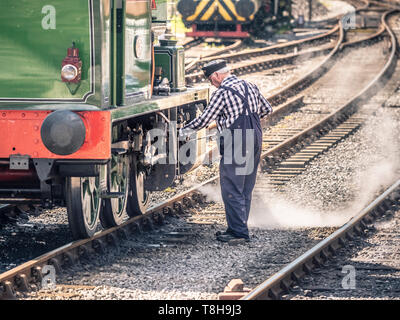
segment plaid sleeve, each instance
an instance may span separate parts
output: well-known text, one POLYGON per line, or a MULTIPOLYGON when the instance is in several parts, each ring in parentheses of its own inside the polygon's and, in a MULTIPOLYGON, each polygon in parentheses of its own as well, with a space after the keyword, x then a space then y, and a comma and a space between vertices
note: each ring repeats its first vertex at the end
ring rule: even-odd
POLYGON ((187 129, 198 130, 204 128, 217 118, 223 108, 225 104, 224 95, 224 90, 216 90, 212 96, 208 105, 200 116, 196 118, 186 125, 183 129, 187 129))
POLYGON ((260 118, 263 118, 267 115, 271 113, 272 113, 272 109, 271 105, 265 97, 261 94, 260 90, 257 88, 259 95, 260 106, 260 110, 259 112, 260 118))
POLYGON ((262 118, 271 113, 272 113, 273 110, 270 104, 264 96, 260 93, 260 101, 261 105, 260 110, 260 117, 262 118))
POLYGON ((260 109, 259 107, 259 112, 260 118, 262 118, 266 116, 271 113, 272 113, 273 110, 272 107, 268 101, 261 93, 256 85, 254 85, 258 94, 260 109))

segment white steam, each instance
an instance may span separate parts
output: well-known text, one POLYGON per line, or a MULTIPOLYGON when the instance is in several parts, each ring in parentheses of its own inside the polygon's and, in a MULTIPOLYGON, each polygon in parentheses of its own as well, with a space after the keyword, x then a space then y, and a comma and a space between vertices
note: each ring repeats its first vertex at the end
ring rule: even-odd
MULTIPOLYGON (((313 192, 303 186, 301 193, 295 197, 288 194, 281 195, 263 191, 265 189, 257 189, 257 184, 253 195, 252 206, 248 223, 250 227, 255 227, 269 229, 280 228, 329 227, 341 226, 348 221, 373 200, 378 192, 382 192, 384 188, 393 182, 400 168, 400 141, 399 137, 400 125, 389 113, 382 109, 377 111, 376 115, 371 117, 359 132, 362 138, 361 146, 356 147, 363 149, 350 159, 354 172, 346 182, 345 192, 348 193, 346 202, 340 204, 341 209, 337 211, 318 209, 307 207, 306 203, 322 203, 313 192), (301 205, 289 199, 302 198, 301 205)), ((206 186, 201 190, 210 201, 223 203, 220 192, 220 186, 206 186)), ((301 183, 304 176, 301 175, 295 178, 301 183)), ((337 188, 344 188, 341 184, 337 188)))

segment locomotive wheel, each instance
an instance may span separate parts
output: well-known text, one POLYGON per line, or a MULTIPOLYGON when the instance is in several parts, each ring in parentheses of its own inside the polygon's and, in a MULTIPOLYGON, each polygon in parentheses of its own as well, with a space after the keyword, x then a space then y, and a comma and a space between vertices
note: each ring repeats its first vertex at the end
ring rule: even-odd
POLYGON ((69 225, 74 239, 78 239, 87 238, 93 236, 96 231, 98 225, 101 208, 101 202, 99 184, 99 177, 71 177, 67 179, 66 186, 66 202, 69 225))
POLYGON ((112 192, 118 192, 123 193, 123 197, 113 198, 104 200, 104 207, 101 213, 100 218, 103 227, 108 228, 120 225, 125 219, 126 208, 129 188, 129 157, 126 155, 112 155, 111 161, 109 162, 108 169, 109 174, 108 178, 109 182, 109 190, 112 192))
POLYGON ((130 217, 138 216, 145 213, 147 209, 150 202, 150 192, 146 190, 144 186, 144 182, 147 176, 144 168, 140 164, 136 156, 137 155, 132 154, 130 161, 131 166, 130 175, 130 183, 129 181, 130 189, 127 204, 127 212, 130 217))

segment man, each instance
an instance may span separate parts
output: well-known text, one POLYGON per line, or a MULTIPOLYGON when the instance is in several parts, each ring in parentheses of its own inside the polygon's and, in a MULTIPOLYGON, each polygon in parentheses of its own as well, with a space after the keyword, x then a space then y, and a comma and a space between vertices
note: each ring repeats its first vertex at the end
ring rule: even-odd
POLYGON ((217 232, 217 239, 224 242, 250 241, 247 223, 250 210, 252 192, 255 184, 258 164, 260 159, 262 144, 262 133, 260 118, 272 113, 272 108, 268 101, 263 97, 256 85, 242 80, 231 74, 224 60, 217 60, 209 63, 202 68, 205 76, 217 89, 212 95, 209 104, 201 115, 192 121, 179 131, 180 136, 185 136, 192 130, 198 130, 207 126, 215 119, 220 136, 219 149, 221 155, 220 166, 220 182, 222 196, 224 203, 228 228, 224 233, 217 232))

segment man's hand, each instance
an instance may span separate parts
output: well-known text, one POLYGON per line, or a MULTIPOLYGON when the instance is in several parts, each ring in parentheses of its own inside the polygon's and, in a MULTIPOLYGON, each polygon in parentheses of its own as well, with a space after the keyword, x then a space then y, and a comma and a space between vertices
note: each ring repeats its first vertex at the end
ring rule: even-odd
POLYGON ((217 125, 215 121, 211 123, 207 128, 209 130, 211 130, 217 127, 217 125))

